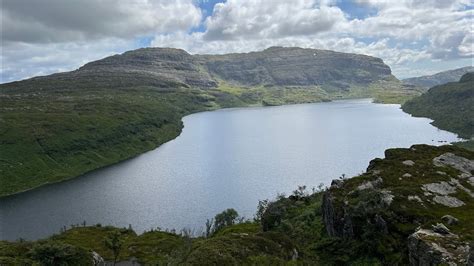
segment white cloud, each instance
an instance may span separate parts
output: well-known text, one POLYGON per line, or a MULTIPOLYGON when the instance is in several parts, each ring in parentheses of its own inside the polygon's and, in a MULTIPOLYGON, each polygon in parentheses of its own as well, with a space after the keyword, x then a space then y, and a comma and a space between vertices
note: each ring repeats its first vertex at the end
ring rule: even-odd
POLYGON ((296 0, 292 1, 282 0, 276 0, 268 1, 260 0, 250 1, 228 0, 226 3, 220 3, 215 5, 213 14, 207 18, 205 23, 207 28, 204 38, 207 40, 220 40, 244 38, 260 39, 265 38, 278 38, 287 36, 291 36, 312 34, 329 31, 338 23, 345 21, 344 13, 338 8, 325 5, 312 0, 296 0))
POLYGON ((45 75, 57 72, 67 71, 75 69, 88 62, 128 50, 136 47, 134 42, 115 38, 111 39, 105 39, 93 42, 70 42, 64 43, 34 44, 20 43, 3 50, 1 57, 2 65, 0 70, 1 82, 8 82, 41 75, 45 75))
POLYGON ((344 12, 337 5, 341 0, 231 0, 215 5, 214 10, 203 22, 202 11, 196 6, 201 0, 129 0, 125 1, 105 0, 64 1, 58 0, 28 1, 24 0, 3 0, 1 16, 2 28, 2 80, 7 81, 76 68, 87 61, 115 53, 137 48, 137 37, 154 36, 151 46, 173 47, 182 48, 192 53, 214 53, 245 52, 263 49, 273 45, 306 47, 367 54, 379 57, 392 67, 393 72, 401 77, 439 69, 439 65, 452 66, 467 62, 473 55, 473 0, 353 0, 362 7, 370 7, 370 16, 360 19, 351 19, 352 15, 344 12), (199 26, 202 21, 205 32, 189 32, 193 28, 199 26))
POLYGON ((190 0, 169 1, 165 0, 128 0, 124 1, 108 0, 87 0, 75 1, 53 0, 32 1, 20 0, 2 0, 2 37, 4 42, 26 42, 30 43, 41 42, 68 42, 78 40, 100 39, 109 37, 130 38, 143 35, 186 30, 198 26, 202 18, 201 10, 190 0))

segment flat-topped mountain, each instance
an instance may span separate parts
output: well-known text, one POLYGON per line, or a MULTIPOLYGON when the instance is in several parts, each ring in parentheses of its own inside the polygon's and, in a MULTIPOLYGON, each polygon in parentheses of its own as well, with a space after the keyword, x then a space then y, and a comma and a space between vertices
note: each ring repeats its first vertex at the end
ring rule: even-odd
POLYGON ((108 87, 141 86, 207 88, 216 88, 223 83, 228 83, 234 86, 319 86, 326 90, 347 90, 352 87, 368 86, 372 83, 380 81, 393 81, 397 79, 391 74, 391 69, 381 59, 364 55, 344 53, 325 50, 294 48, 272 47, 263 51, 246 53, 238 53, 222 55, 192 55, 181 49, 165 48, 144 48, 109 57, 86 64, 77 70, 23 81, 32 85, 40 83, 54 81, 59 82, 61 87, 66 82, 74 82, 66 86, 95 87, 108 87))
POLYGON ((441 72, 431 75, 416 77, 405 79, 404 78, 403 83, 428 88, 438 85, 444 84, 450 82, 455 82, 459 80, 463 75, 469 72, 474 72, 474 67, 470 66, 460 68, 441 72))

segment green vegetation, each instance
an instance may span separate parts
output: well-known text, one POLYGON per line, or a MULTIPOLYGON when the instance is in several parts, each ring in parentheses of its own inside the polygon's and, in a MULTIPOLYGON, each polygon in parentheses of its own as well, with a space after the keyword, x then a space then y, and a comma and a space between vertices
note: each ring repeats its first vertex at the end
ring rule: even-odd
POLYGON ((43 90, 28 87, 14 88, 2 87, 0 131, 0 172, 1 176, 0 197, 43 185, 60 181, 83 174, 89 171, 127 159, 151 149, 178 136, 182 127, 181 117, 191 113, 228 107, 274 105, 314 102, 353 97, 365 97, 369 95, 331 95, 319 88, 267 88, 263 87, 253 88, 232 87, 224 83, 217 88, 204 90, 183 88, 179 89, 170 89, 151 87, 80 89, 70 88, 43 90))
POLYGON ((0 85, 0 197, 31 189, 46 184, 62 181, 132 157, 152 149, 178 136, 182 127, 181 117, 191 113, 228 107, 265 106, 326 101, 337 99, 371 97, 378 102, 399 103, 419 93, 402 86, 382 60, 366 56, 308 49, 274 47, 258 53, 215 56, 193 56, 182 50, 166 48, 140 49, 89 63, 77 70, 0 85))
MULTIPOLYGON (((309 193, 304 185, 300 187, 287 197, 280 195, 273 201, 260 201, 255 221, 240 220, 236 211, 232 209, 225 210, 214 218, 212 233, 193 237, 187 229, 178 234, 160 231, 151 231, 138 235, 131 229, 122 229, 106 226, 74 227, 50 238, 33 242, 0 242, 0 264, 4 265, 50 263, 52 258, 59 262, 66 262, 73 258, 79 260, 92 260, 92 250, 109 262, 135 260, 146 265, 346 265, 409 265, 409 255, 418 257, 417 250, 408 244, 408 237, 420 228, 429 229, 434 225, 443 221, 441 217, 448 214, 458 218, 458 223, 447 225, 451 232, 459 237, 454 239, 437 234, 433 236, 433 241, 443 249, 463 250, 459 245, 474 241, 474 215, 474 197, 467 192, 473 191, 474 187, 462 174, 461 167, 470 167, 465 162, 458 165, 450 163, 436 166, 433 159, 441 155, 451 154, 474 162, 474 153, 454 146, 435 147, 426 145, 415 145, 408 149, 391 149, 386 151, 384 159, 375 159, 371 161, 367 172, 350 179, 343 177, 333 182, 330 188, 318 188, 309 193), (464 205, 456 207, 449 207, 434 201, 434 195, 425 193, 423 185, 442 182, 453 184, 453 178, 465 189, 458 187, 449 195, 463 201, 464 205)), ((468 253, 464 253, 460 259, 466 259, 468 253)))
POLYGON ((461 137, 467 139, 474 137, 474 79, 473 81, 474 71, 464 75, 459 82, 453 82, 431 88, 428 92, 405 103, 401 108, 406 112, 418 117, 427 117, 434 120, 432 124, 442 129, 456 133, 461 137))

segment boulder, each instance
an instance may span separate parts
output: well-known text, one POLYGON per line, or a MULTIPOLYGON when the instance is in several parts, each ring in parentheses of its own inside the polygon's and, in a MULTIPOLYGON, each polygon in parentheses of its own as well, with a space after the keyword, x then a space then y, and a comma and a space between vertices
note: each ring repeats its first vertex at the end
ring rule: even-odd
POLYGON ((466 204, 462 201, 454 197, 448 196, 436 196, 432 198, 435 203, 441 204, 445 206, 454 208, 455 207, 459 207, 464 205, 466 204))
POLYGON ((444 215, 441 219, 441 220, 449 225, 453 225, 458 224, 459 220, 456 218, 450 215, 444 215))
POLYGON ((363 183, 357 187, 358 190, 373 189, 379 187, 383 183, 383 179, 380 177, 379 176, 376 180, 372 181, 367 181, 363 183))
POLYGON ((444 224, 440 223, 435 224, 437 225, 432 225, 432 228, 434 232, 445 235, 448 234, 450 234, 450 231, 444 224))
POLYGON ((410 160, 406 160, 402 162, 403 165, 410 166, 414 166, 415 165, 414 161, 410 160))
POLYGON ((423 191, 427 191, 433 193, 441 195, 447 195, 452 194, 456 192, 456 187, 453 186, 446 182, 442 181, 443 182, 435 183, 423 184, 421 188, 422 188, 423 191))
POLYGON ((431 230, 420 229, 408 237, 408 243, 409 259, 410 265, 418 266, 445 265, 466 265, 469 257, 469 244, 459 241, 459 236, 452 234, 445 234, 447 235, 440 234, 431 230))
POLYGON ((440 167, 444 167, 448 166, 456 169, 460 171, 461 173, 459 176, 462 178, 469 178, 473 176, 472 174, 474 171, 474 160, 470 160, 466 158, 458 156, 452 153, 447 152, 433 159, 433 164, 436 166, 440 167))

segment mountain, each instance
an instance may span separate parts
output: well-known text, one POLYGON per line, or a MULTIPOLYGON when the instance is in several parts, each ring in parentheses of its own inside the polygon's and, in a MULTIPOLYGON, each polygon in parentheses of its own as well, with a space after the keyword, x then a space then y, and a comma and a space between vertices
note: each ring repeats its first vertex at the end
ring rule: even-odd
POLYGON ((260 201, 255 220, 240 220, 236 211, 229 209, 215 216, 213 222, 209 220, 202 236, 193 236, 188 229, 180 233, 152 230, 137 236, 130 225, 128 229, 99 225, 75 225, 50 238, 37 241, 0 242, 0 265, 29 265, 37 263, 49 264, 52 256, 58 265, 107 261, 111 263, 116 255, 119 261, 149 265, 404 265, 472 265, 474 261, 474 217, 472 213, 474 206, 474 152, 453 146, 436 147, 425 145, 415 145, 409 148, 385 150, 385 159, 375 159, 370 162, 366 172, 349 179, 342 177, 333 181, 329 188, 318 188, 309 193, 303 185, 287 197, 279 195, 274 201, 260 201), (121 245, 106 245, 114 240, 121 245))
POLYGON ((401 81, 405 84, 414 85, 426 88, 430 88, 437 85, 441 85, 450 82, 454 82, 460 80, 461 76, 469 72, 474 72, 474 67, 470 66, 460 68, 441 72, 432 75, 416 77, 405 79, 401 81))
POLYGON ((404 111, 418 117, 427 117, 434 120, 432 124, 440 128, 456 133, 463 138, 470 139, 474 137, 474 71, 463 75, 458 82, 451 82, 446 84, 433 87, 423 94, 406 102, 402 107, 404 111))
POLYGON ((343 98, 372 97, 381 102, 401 102, 420 93, 404 86, 391 74, 390 68, 380 59, 368 56, 313 49, 274 47, 258 52, 222 55, 192 55, 183 50, 168 48, 144 48, 109 57, 86 64, 77 70, 29 79, 0 85, 0 103, 1 109, 0 130, 0 172, 1 176, 0 197, 46 184, 61 181, 110 164, 138 155, 178 136, 182 127, 181 117, 191 113, 228 107, 316 102, 343 98))

